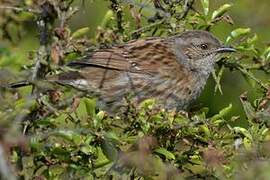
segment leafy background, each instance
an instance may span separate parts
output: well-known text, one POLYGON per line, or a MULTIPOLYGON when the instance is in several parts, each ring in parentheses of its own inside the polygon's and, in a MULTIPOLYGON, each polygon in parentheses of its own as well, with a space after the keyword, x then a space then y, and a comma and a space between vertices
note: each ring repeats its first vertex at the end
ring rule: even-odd
POLYGON ((267 8, 269 4, 268 0, 254 1, 214 1, 206 0, 196 1, 188 0, 184 1, 156 0, 152 1, 142 0, 128 0, 42 1, 0 1, 0 72, 1 76, 0 103, 0 132, 0 174, 3 179, 100 179, 109 178, 120 179, 228 179, 267 179, 269 166, 269 103, 268 78, 270 54, 269 35, 270 19, 267 8), (86 94, 66 87, 61 87, 43 82, 45 75, 65 71, 63 64, 84 54, 87 50, 125 42, 132 39, 150 36, 167 36, 181 32, 186 29, 208 29, 225 42, 234 46, 239 50, 235 55, 225 57, 217 64, 216 75, 211 76, 202 95, 189 112, 177 113, 173 111, 168 112, 156 108, 154 100, 147 100, 138 107, 130 106, 130 111, 125 116, 111 117, 95 106, 95 101, 86 94), (32 80, 34 86, 12 89, 5 87, 9 83, 25 79, 32 80), (44 28, 36 25, 40 21, 45 21, 48 26, 45 28, 49 33, 44 39, 44 28), (37 69, 43 74, 34 74, 39 62, 43 67, 37 69), (192 8, 188 8, 185 3, 192 4, 192 8))

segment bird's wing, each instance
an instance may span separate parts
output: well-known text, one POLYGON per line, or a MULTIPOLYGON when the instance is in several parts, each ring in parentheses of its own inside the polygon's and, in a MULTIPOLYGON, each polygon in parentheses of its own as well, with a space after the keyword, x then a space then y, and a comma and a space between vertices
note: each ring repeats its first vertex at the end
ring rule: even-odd
POLYGON ((175 59, 175 56, 171 50, 168 44, 166 44, 164 40, 160 38, 153 38, 151 39, 139 40, 135 40, 128 43, 124 45, 118 46, 108 49, 103 49, 93 52, 82 59, 78 61, 74 61, 68 64, 69 66, 74 67, 82 68, 87 67, 95 67, 99 68, 115 70, 136 73, 153 74, 157 72, 160 67, 165 67, 171 65, 175 67, 176 60, 170 61, 170 59, 175 59))
POLYGON ((111 48, 98 50, 85 57, 78 61, 71 62, 69 66, 77 68, 79 71, 69 71, 50 78, 50 80, 63 84, 70 84, 79 89, 90 89, 96 91, 101 90, 105 92, 114 89, 127 89, 139 92, 154 88, 153 83, 157 85, 163 82, 184 78, 184 73, 178 73, 184 69, 177 61, 174 53, 170 45, 166 40, 159 38, 151 38, 153 39, 138 40, 132 41, 124 45, 111 48))
POLYGON ((69 63, 68 66, 73 67, 83 68, 86 67, 92 67, 108 69, 115 70, 125 71, 129 71, 131 68, 131 63, 125 57, 123 54, 123 50, 119 48, 114 48, 110 49, 104 49, 95 51, 90 54, 87 55, 83 58, 78 61, 74 61, 69 63))

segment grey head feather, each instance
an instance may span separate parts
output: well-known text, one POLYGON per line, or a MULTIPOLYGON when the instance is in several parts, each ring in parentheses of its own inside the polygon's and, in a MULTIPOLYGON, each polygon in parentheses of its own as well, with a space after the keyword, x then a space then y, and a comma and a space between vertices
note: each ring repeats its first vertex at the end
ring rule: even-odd
POLYGON ((172 42, 172 48, 177 58, 177 61, 191 71, 197 72, 201 75, 208 76, 213 69, 214 69, 214 65, 217 59, 218 59, 217 54, 218 54, 217 49, 221 47, 221 45, 220 41, 207 31, 193 30, 195 31, 188 31, 181 34, 177 36, 175 36, 170 39, 172 42), (202 45, 206 45, 206 49, 202 49, 202 45))

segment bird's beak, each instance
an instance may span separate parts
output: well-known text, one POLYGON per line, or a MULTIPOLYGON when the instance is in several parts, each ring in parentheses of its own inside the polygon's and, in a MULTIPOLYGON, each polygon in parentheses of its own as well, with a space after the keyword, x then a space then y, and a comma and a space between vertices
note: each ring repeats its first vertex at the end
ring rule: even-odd
POLYGON ((234 48, 230 47, 223 46, 219 48, 215 51, 218 53, 223 53, 236 52, 236 50, 234 48))

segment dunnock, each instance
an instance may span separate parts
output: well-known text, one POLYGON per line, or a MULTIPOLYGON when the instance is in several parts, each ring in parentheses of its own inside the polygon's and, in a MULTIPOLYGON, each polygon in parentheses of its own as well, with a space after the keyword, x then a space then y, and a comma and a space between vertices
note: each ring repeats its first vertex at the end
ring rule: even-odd
POLYGON ((86 56, 78 61, 71 62, 67 66, 74 67, 77 71, 66 72, 50 78, 50 80, 66 85, 70 85, 78 89, 89 91, 94 96, 98 97, 98 105, 102 108, 110 112, 118 111, 120 107, 124 105, 124 101, 126 97, 131 98, 134 102, 138 103, 148 98, 155 98, 164 108, 169 109, 175 108, 179 110, 187 108, 190 103, 198 97, 202 90, 210 73, 214 70, 214 65, 218 58, 218 54, 226 52, 235 52, 233 48, 223 46, 218 39, 208 32, 204 31, 188 31, 178 35, 167 38, 152 38, 136 40, 131 41, 125 44, 106 49, 99 49, 86 56))

